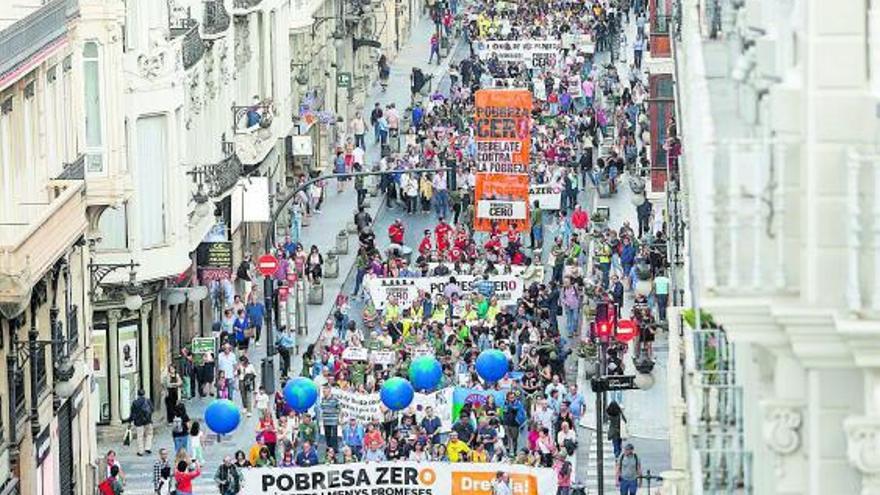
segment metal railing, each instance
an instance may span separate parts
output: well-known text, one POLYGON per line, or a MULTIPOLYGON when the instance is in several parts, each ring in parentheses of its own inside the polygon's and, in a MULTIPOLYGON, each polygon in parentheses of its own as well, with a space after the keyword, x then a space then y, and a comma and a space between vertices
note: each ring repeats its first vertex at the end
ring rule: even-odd
POLYGON ((184 69, 188 69, 197 63, 204 54, 206 49, 205 44, 199 33, 198 25, 196 22, 185 34, 183 39, 181 53, 183 65, 184 69))
POLYGON ((4 74, 37 53, 49 43, 68 31, 67 18, 75 14, 78 9, 78 2, 74 0, 54 0, 6 28, 0 31, 0 74, 4 74))
POLYGON ((236 8, 241 9, 246 9, 255 7, 259 5, 263 0, 234 0, 232 5, 236 8))
POLYGON ((736 381, 735 346, 727 340, 726 332, 721 328, 708 328, 704 324, 702 329, 693 330, 693 352, 695 372, 687 399, 693 402, 698 413, 696 418, 692 417, 693 425, 691 445, 699 464, 704 493, 723 494, 750 494, 754 491, 751 482, 751 453, 745 450, 743 408, 743 387, 736 381))
POLYGON ((233 154, 216 163, 195 166, 187 173, 192 175, 194 183, 210 197, 216 197, 221 195, 235 185, 244 172, 243 166, 237 155, 233 154))
POLYGON ((210 35, 214 35, 222 33, 226 31, 230 25, 231 19, 225 8, 223 0, 206 0, 204 3, 203 28, 204 34, 210 35))
POLYGON ((669 35, 672 16, 668 15, 657 15, 652 18, 651 24, 651 35, 669 35))
POLYGON ((241 106, 232 106, 233 122, 233 129, 234 133, 242 133, 253 127, 258 126, 265 128, 270 127, 274 116, 273 108, 271 104, 267 103, 258 103, 253 105, 241 106))

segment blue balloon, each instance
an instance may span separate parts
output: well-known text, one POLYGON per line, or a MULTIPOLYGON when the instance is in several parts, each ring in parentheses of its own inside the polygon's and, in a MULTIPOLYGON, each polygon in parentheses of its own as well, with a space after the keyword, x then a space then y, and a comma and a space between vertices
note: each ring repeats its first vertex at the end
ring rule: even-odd
POLYGON ((479 376, 488 382, 496 382, 503 378, 509 370, 509 365, 507 357, 502 351, 495 349, 488 349, 479 354, 476 361, 476 369, 479 376))
POLYGON ((309 410, 316 402, 318 398, 318 389, 313 380, 303 377, 298 377, 289 381, 285 386, 283 392, 284 397, 288 405, 297 413, 303 413, 309 410))
POLYGON ((217 399, 210 404, 205 411, 204 419, 208 427, 213 431, 219 434, 228 434, 236 429, 241 419, 241 414, 237 405, 232 401, 225 399, 217 399))
POLYGON ((412 361, 409 368, 409 379, 413 386, 418 390, 432 390, 438 386, 442 377, 442 368, 440 363, 436 358, 429 356, 422 356, 412 361))
POLYGON ((384 382, 380 390, 380 399, 384 405, 393 411, 398 411, 407 408, 413 401, 415 392, 410 382, 405 379, 398 377, 393 377, 384 382))

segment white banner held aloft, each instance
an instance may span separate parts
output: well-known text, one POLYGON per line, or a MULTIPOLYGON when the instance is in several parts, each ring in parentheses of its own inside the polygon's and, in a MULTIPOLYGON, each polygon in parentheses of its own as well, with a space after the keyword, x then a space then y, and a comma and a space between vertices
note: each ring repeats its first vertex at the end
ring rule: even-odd
POLYGON ((367 361, 369 353, 368 349, 361 347, 348 347, 344 349, 342 355, 342 359, 350 361, 367 361))
MULTIPOLYGON (((339 419, 340 425, 347 423, 352 416, 363 426, 376 418, 384 418, 384 412, 379 393, 361 393, 343 390, 338 388, 332 388, 331 393, 339 402, 339 419)), ((431 407, 436 415, 441 421, 440 432, 446 432, 451 429, 452 421, 452 395, 453 391, 451 386, 428 394, 416 393, 410 408, 415 412, 417 422, 424 418, 427 407, 431 407)))
POLYGON ((526 205, 524 201, 483 200, 479 200, 477 206, 477 216, 480 218, 486 218, 494 220, 521 220, 526 218, 526 205))
MULTIPOLYGON (((442 294, 450 279, 454 278, 463 292, 467 293, 474 290, 473 282, 478 278, 474 275, 452 274, 454 275, 411 278, 373 278, 365 281, 365 286, 375 307, 382 310, 390 297, 394 296, 401 308, 411 308, 418 290, 422 290, 432 296, 442 294), (401 293, 399 289, 400 285, 411 288, 413 296, 404 298, 399 297, 401 293)), ((523 284, 516 270, 513 274, 497 275, 490 276, 490 280, 494 285, 494 295, 502 306, 514 305, 523 294, 523 284)))
POLYGON ((355 463, 339 465, 321 465, 310 467, 252 468, 243 470, 243 484, 241 492, 250 495, 482 495, 493 495, 492 482, 498 471, 510 474, 510 492, 515 495, 552 495, 558 491, 557 473, 552 468, 540 468, 503 463, 394 462, 390 463, 355 463))
POLYGON ((547 210, 559 210, 561 206, 561 187, 550 184, 535 184, 529 186, 529 199, 531 204, 537 201, 540 209, 547 210))

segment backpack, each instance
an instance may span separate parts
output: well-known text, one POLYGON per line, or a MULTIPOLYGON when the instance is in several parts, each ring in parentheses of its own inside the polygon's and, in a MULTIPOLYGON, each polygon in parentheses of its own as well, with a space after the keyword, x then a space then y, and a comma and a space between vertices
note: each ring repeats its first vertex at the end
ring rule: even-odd
POLYGON ((173 433, 183 433, 185 432, 183 420, 181 417, 177 416, 173 418, 173 424, 172 429, 173 433))
POLYGON ((113 488, 113 481, 114 481, 112 477, 108 477, 102 481, 98 486, 98 491, 100 495, 115 495, 115 492, 113 488))

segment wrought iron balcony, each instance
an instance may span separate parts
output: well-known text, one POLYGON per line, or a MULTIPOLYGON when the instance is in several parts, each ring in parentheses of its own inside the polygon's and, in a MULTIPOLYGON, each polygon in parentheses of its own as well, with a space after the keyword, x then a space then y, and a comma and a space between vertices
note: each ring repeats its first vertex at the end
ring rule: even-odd
POLYGON ((211 36, 224 33, 228 28, 230 24, 230 17, 225 8, 223 0, 206 0, 204 4, 203 29, 203 34, 211 36))
POLYGON ((234 133, 248 133, 260 128, 269 128, 272 123, 274 115, 274 105, 270 103, 260 102, 252 105, 244 106, 232 106, 233 118, 233 127, 234 133))
POLYGON ((657 15, 652 18, 651 24, 651 35, 668 35, 670 32, 670 27, 672 16, 668 15, 657 15))
POLYGON ((188 69, 197 63, 206 51, 205 43, 199 33, 197 22, 184 36, 182 44, 182 61, 184 69, 188 69))
POLYGON ((193 181, 197 186, 198 191, 195 195, 206 194, 210 197, 216 197, 221 195, 236 184, 243 172, 243 167, 241 162, 235 153, 216 163, 194 166, 188 173, 193 177, 193 181))
POLYGON ((189 15, 189 10, 186 16, 176 21, 169 21, 169 29, 171 37, 174 38, 187 34, 192 28, 198 25, 197 21, 189 15))

